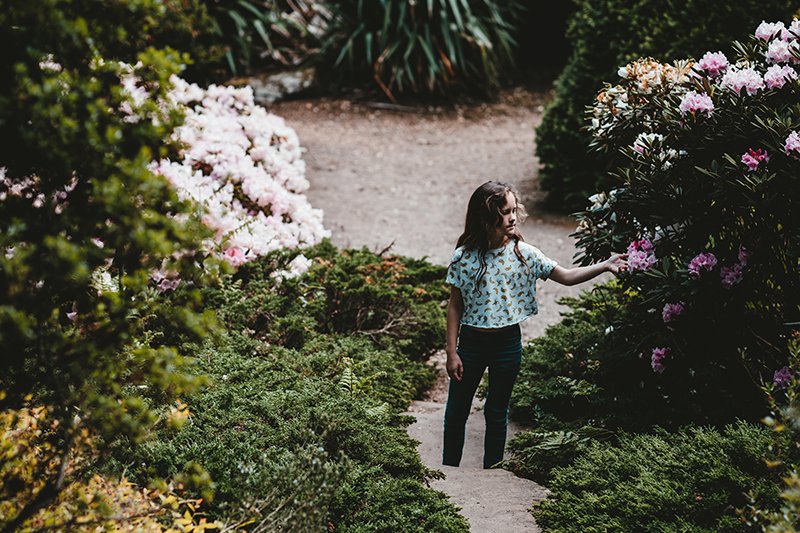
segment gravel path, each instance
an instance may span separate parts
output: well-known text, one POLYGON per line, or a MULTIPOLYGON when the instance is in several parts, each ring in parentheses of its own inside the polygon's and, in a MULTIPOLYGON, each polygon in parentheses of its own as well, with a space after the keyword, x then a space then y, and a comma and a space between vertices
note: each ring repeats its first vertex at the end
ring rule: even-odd
MULTIPOLYGON (((367 247, 378 252, 391 244, 393 253, 425 258, 437 264, 447 264, 463 226, 468 198, 474 189, 488 179, 498 179, 517 186, 530 215, 521 228, 524 238, 564 266, 570 266, 575 249, 569 234, 576 228, 572 218, 544 213, 536 206, 539 199, 536 181, 538 162, 534 155, 534 129, 541 119, 544 95, 518 90, 504 94, 498 103, 453 109, 423 108, 410 112, 379 109, 342 100, 289 101, 273 105, 269 110, 281 116, 297 131, 306 150, 307 175, 312 185, 308 195, 313 206, 322 208, 335 245, 346 247, 367 247)), ((419 450, 424 463, 445 472, 448 478, 431 484, 449 495, 469 521, 473 532, 540 531, 526 508, 546 495, 546 489, 503 470, 484 471, 481 467, 483 419, 480 412, 470 417, 462 468, 441 466, 441 431, 447 379, 445 375, 424 401, 414 402, 409 410, 418 420, 408 429, 411 436, 420 441, 419 450)), ((566 287, 547 281, 538 285, 539 315, 523 322, 523 341, 541 335, 545 327, 558 321, 563 308, 554 301, 590 286, 566 287)), ((443 354, 433 360, 441 368, 443 354)), ((474 410, 479 411, 482 403, 475 401, 474 410)), ((520 429, 513 425, 512 434, 520 429)))

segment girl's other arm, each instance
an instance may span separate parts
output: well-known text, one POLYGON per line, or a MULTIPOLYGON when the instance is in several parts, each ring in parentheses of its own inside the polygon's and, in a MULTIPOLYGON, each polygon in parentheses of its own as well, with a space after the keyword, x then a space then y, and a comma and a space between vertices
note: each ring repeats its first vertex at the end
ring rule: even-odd
POLYGON ((627 269, 627 254, 615 254, 603 262, 583 267, 567 268, 556 266, 550 274, 549 278, 561 284, 570 286, 587 281, 605 272, 611 272, 616 274, 627 269))
POLYGON ((462 295, 460 289, 451 285, 450 297, 447 312, 446 354, 447 356, 446 367, 449 376, 457 381, 461 380, 463 373, 463 366, 460 358, 456 350, 460 320, 464 309, 464 305, 462 295))

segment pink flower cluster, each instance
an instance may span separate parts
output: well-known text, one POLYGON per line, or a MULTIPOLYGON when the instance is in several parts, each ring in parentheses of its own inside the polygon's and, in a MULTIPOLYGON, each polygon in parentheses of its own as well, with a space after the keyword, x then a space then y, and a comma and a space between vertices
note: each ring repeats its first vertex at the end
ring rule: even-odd
POLYGON ((713 253, 707 252, 709 253, 700 253, 692 259, 688 265, 689 274, 694 278, 699 278, 703 270, 710 272, 717 265, 717 259, 713 253))
POLYGON ((688 114, 704 113, 708 118, 712 115, 714 108, 713 102, 710 96, 704 93, 698 93, 694 91, 688 91, 683 97, 679 106, 682 117, 688 114))
POLYGON ((664 361, 670 353, 670 348, 662 347, 657 347, 652 350, 651 361, 651 366, 654 372, 663 373, 666 368, 664 361))
POLYGON ((156 270, 151 274, 151 278, 156 284, 158 288, 161 292, 174 291, 180 284, 180 279, 175 272, 168 272, 161 270, 156 270))
POLYGON ((764 90, 765 84, 763 78, 754 68, 744 68, 740 69, 733 67, 725 73, 720 83, 720 86, 731 91, 738 95, 742 95, 742 90, 746 91, 748 95, 753 96, 760 90, 764 90))
POLYGON ((204 208, 202 222, 214 231, 214 239, 206 243, 209 253, 218 253, 233 266, 238 266, 276 249, 313 245, 331 234, 322 225, 322 211, 311 206, 305 193, 309 186, 298 136, 282 119, 254 103, 252 90, 213 85, 205 89, 173 76, 174 88, 169 96, 173 105, 182 107, 185 113, 184 124, 175 130, 174 138, 184 146, 178 161, 164 159, 153 163, 152 170, 163 175, 175 188, 181 198, 195 202, 204 208))
POLYGON ((741 156, 741 162, 747 166, 750 171, 754 171, 758 169, 762 162, 766 165, 769 160, 769 156, 766 150, 761 149, 755 150, 751 148, 741 156))
POLYGON ((744 269, 747 263, 750 253, 744 246, 739 246, 738 257, 737 256, 738 261, 729 267, 724 265, 720 270, 721 284, 727 289, 731 288, 742 281, 744 269))
POLYGON ((729 62, 725 55, 721 52, 706 52, 696 66, 699 69, 706 72, 708 76, 713 78, 718 76, 724 72, 729 66, 729 62))
POLYGON ((797 73, 793 67, 786 65, 771 65, 766 71, 764 75, 764 80, 767 86, 772 89, 781 89, 787 82, 796 80, 798 76, 797 73))
POLYGON ((797 131, 793 131, 786 137, 784 145, 784 149, 787 155, 793 155, 796 157, 800 156, 800 133, 797 131))
POLYGON ((798 61, 794 54, 800 49, 797 41, 787 41, 780 39, 771 41, 765 54, 766 61, 769 63, 797 63, 798 61))
POLYGON ((685 308, 682 302, 676 303, 669 303, 665 304, 662 313, 662 318, 664 323, 669 323, 674 321, 684 312, 685 308))
POLYGON ((773 377, 773 382, 775 386, 779 389, 787 389, 791 381, 793 374, 791 370, 786 366, 780 369, 775 371, 773 377))
POLYGON ((783 22, 769 23, 762 21, 755 31, 754 35, 758 39, 768 41, 777 36, 781 35, 785 30, 785 26, 783 22))
POLYGON ((650 269, 658 262, 653 251, 653 246, 650 240, 646 239, 633 241, 627 248, 628 258, 628 268, 632 271, 645 271, 650 269))

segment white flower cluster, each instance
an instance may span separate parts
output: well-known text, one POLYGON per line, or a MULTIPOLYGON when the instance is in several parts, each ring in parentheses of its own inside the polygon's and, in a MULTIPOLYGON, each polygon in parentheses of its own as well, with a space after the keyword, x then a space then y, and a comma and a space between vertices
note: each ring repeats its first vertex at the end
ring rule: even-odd
POLYGON ((271 276, 279 285, 283 280, 296 278, 306 273, 309 269, 313 262, 312 260, 307 258, 302 254, 297 256, 288 264, 286 269, 273 272, 271 276))
POLYGON ((175 77, 173 90, 170 95, 173 103, 186 106, 185 123, 175 131, 174 137, 184 145, 181 161, 162 160, 154 163, 152 169, 166 177, 184 199, 189 199, 203 206, 206 211, 202 221, 215 232, 215 239, 208 247, 236 266, 279 248, 293 248, 315 244, 331 234, 322 226, 322 210, 312 208, 304 193, 308 189, 302 152, 296 132, 280 118, 254 103, 252 89, 212 85, 206 90, 175 77))

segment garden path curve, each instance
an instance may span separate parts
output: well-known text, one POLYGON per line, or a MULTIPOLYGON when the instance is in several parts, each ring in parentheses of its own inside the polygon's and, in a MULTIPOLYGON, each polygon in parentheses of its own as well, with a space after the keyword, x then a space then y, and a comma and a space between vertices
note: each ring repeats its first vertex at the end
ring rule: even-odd
MULTIPOLYGON (((325 99, 287 101, 272 105, 269 110, 285 118, 288 124, 296 130, 306 151, 307 175, 312 185, 308 193, 311 204, 324 210, 324 221, 338 247, 367 247, 377 252, 392 244, 392 252, 427 259, 438 264, 448 264, 456 239, 462 230, 467 198, 478 185, 491 178, 509 182, 518 187, 531 215, 521 228, 526 239, 563 265, 570 265, 575 249, 568 235, 576 228, 572 218, 544 213, 536 206, 539 195, 536 181, 538 162, 534 155, 534 129, 541 119, 545 95, 519 90, 504 93, 498 103, 442 109, 437 108, 381 109, 345 100, 325 99)), ((462 468, 445 467, 440 464, 442 416, 446 392, 446 374, 423 401, 415 401, 409 410, 417 419, 409 428, 409 434, 420 442, 419 449, 424 464, 444 471, 448 478, 431 482, 431 486, 448 494, 477 533, 540 531, 527 510, 532 502, 545 498, 547 489, 504 470, 484 471, 481 467, 483 417, 479 412, 470 417, 462 468)), ((547 281, 538 288, 540 314, 522 323, 524 341, 542 334, 545 327, 558 321, 563 308, 554 301, 563 296, 576 295, 589 284, 569 288, 547 281)), ((442 369, 442 352, 432 362, 442 369)), ((472 411, 479 411, 482 403, 476 400, 472 411)), ((520 430, 513 424, 511 434, 520 430)))

